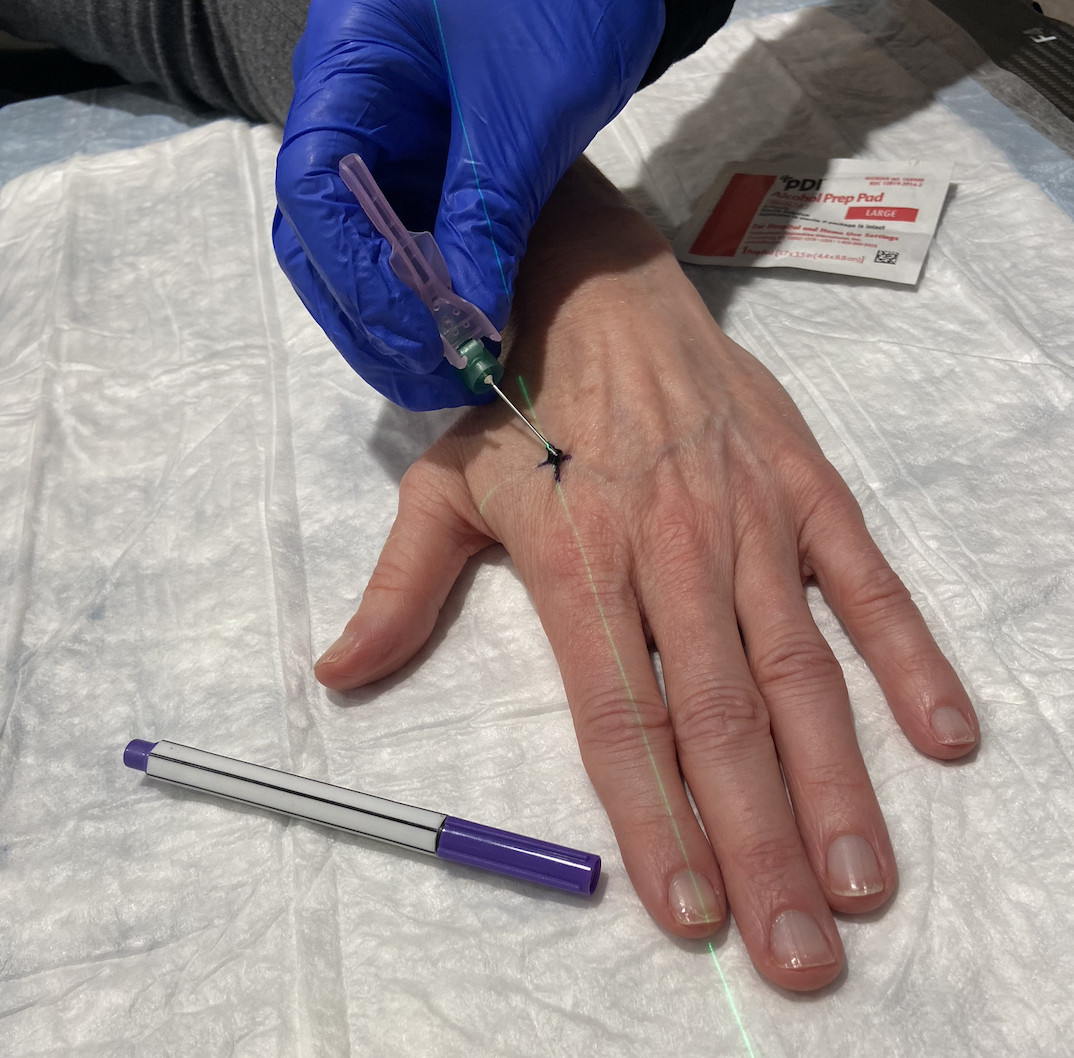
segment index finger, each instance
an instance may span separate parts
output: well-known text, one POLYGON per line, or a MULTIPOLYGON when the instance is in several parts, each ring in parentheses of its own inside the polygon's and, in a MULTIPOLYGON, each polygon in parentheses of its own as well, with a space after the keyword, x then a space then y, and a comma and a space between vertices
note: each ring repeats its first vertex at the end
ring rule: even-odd
POLYGON ((588 554, 572 531, 567 545, 558 550, 553 535, 543 561, 528 563, 537 609, 558 662, 573 717, 583 763, 613 827, 627 873, 645 908, 662 927, 676 934, 693 937, 708 935, 720 925, 727 913, 722 880, 713 852, 693 813, 680 775, 671 723, 652 669, 635 595, 621 567, 588 554))

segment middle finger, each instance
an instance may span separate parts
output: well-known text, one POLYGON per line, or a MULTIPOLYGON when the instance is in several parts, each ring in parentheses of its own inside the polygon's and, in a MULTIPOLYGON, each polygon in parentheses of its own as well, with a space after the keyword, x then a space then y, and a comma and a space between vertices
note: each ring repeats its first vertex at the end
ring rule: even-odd
POLYGON ((679 524, 674 535, 645 551, 655 557, 640 584, 644 605, 662 661, 668 703, 680 763, 724 877, 729 902, 750 956, 763 976, 794 990, 814 989, 835 978, 843 964, 843 952, 837 929, 804 850, 786 793, 763 697, 755 685, 742 647, 734 607, 732 562, 714 556, 731 554, 730 539, 713 541, 709 534, 690 531, 679 524))

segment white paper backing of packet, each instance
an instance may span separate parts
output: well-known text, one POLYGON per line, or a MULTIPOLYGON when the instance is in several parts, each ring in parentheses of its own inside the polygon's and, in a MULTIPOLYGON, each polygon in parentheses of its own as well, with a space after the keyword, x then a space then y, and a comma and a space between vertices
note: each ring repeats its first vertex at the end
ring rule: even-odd
POLYGON ((869 160, 833 159, 775 164, 734 162, 723 168, 674 243, 679 260, 694 264, 757 267, 791 267, 914 284, 918 279, 950 185, 951 165, 922 162, 876 162, 869 160))

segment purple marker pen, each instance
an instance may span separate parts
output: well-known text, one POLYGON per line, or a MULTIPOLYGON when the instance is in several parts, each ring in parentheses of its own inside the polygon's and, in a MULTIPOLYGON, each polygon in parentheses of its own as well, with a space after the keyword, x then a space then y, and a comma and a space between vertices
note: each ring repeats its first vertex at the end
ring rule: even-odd
POLYGON ((592 895, 599 879, 601 857, 434 812, 166 741, 131 740, 123 754, 124 764, 151 777, 247 804, 271 809, 294 817, 437 856, 441 858, 577 894, 592 895))

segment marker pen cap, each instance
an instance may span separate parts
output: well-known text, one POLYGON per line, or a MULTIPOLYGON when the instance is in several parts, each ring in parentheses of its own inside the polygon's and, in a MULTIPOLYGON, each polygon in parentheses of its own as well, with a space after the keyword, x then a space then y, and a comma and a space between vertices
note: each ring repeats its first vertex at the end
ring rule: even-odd
POLYGON ((147 770, 149 755, 157 743, 139 739, 135 739, 130 741, 124 749, 123 758, 124 763, 127 767, 144 772, 147 770))
POLYGON ((601 861, 598 855, 572 849, 448 816, 441 827, 435 855, 441 858, 581 895, 592 895, 599 879, 601 861))

